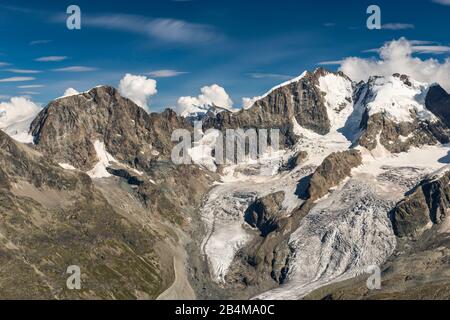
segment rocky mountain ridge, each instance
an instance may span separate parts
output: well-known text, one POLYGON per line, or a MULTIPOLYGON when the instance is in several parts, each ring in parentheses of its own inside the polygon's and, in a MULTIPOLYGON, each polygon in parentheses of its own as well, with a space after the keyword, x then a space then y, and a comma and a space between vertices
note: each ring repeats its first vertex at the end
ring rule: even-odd
MULTIPOLYGON (((87 251, 80 232, 87 232, 75 223, 80 219, 88 226, 88 239, 101 247, 108 263, 92 258, 100 266, 107 266, 105 273, 89 272, 90 292, 84 291, 80 297, 123 298, 155 298, 172 284, 184 288, 181 297, 218 298, 279 297, 301 298, 316 289, 358 274, 370 262, 385 263, 395 245, 395 237, 411 236, 431 223, 446 226, 448 201, 448 172, 436 181, 422 180, 426 174, 444 166, 449 134, 449 95, 439 86, 419 83, 404 75, 396 74, 391 77, 373 77, 366 83, 355 83, 342 73, 333 73, 320 68, 279 86, 258 98, 250 108, 236 112, 224 110, 202 114, 203 129, 280 129, 282 146, 278 162, 241 163, 223 167, 216 173, 197 165, 175 165, 169 160, 172 149, 171 133, 176 129, 185 129, 193 133, 192 118, 179 116, 172 110, 149 114, 111 87, 101 86, 84 93, 61 98, 51 102, 36 116, 30 129, 35 145, 21 145, 3 134, 0 174, 0 186, 4 197, 12 200, 2 207, 3 214, 14 220, 28 210, 25 206, 27 199, 34 199, 33 210, 46 217, 46 228, 57 228, 52 239, 33 240, 37 245, 51 241, 63 243, 62 248, 48 247, 48 254, 56 252, 67 257, 64 262, 52 260, 51 266, 41 265, 39 249, 28 243, 23 249, 39 268, 39 281, 47 281, 52 288, 45 296, 63 298, 73 297, 68 293, 61 294, 54 279, 46 277, 47 272, 54 274, 73 258, 66 250, 71 241, 87 251), (92 281, 106 281, 110 269, 117 270, 119 264, 122 275, 133 280, 123 290, 119 280, 106 289, 92 285, 92 281), (43 213, 45 206, 54 206, 55 212, 73 212, 74 224, 61 221, 43 213), (100 166, 106 173, 103 177, 91 173, 100 166), (67 230, 75 235, 68 240, 60 239, 67 230), (135 265, 124 266, 123 261, 144 260, 135 265), (405 190, 404 185, 418 185, 413 191, 405 190), (304 253, 309 252, 309 265, 305 266, 304 253), (145 277, 145 286, 138 286, 137 280, 145 277), (354 199, 347 199, 345 193, 354 194, 354 199), (350 223, 361 229, 346 228, 350 223), (100 232, 98 239, 92 231, 100 232)), ((40 221, 32 221, 27 228, 17 231, 9 221, 1 224, 3 246, 7 252, 24 229, 34 239, 41 239, 40 221)), ((0 285, 7 288, 9 279, 0 277, 0 285)), ((21 289, 7 296, 24 295, 25 285, 21 289)), ((82 262, 92 267, 87 255, 82 262)))

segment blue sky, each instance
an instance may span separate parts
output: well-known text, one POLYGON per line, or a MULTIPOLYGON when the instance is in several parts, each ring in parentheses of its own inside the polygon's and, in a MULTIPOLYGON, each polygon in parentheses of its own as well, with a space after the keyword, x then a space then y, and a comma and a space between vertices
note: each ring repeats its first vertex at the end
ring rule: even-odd
MULTIPOLYGON (((202 86, 214 84, 224 87, 233 100, 236 108, 240 106, 242 97, 252 97, 263 93, 275 85, 308 70, 315 69, 320 62, 339 60, 349 56, 368 57, 377 54, 366 50, 380 47, 384 42, 404 37, 410 40, 420 40, 434 46, 449 47, 450 1, 440 0, 441 4, 429 0, 407 1, 354 1, 246 0, 219 0, 85 1, 25 1, 19 0, 7 2, 0 0, 0 94, 2 102, 7 96, 30 95, 32 99, 44 105, 50 100, 61 95, 70 86, 82 92, 101 83, 116 86, 126 73, 145 75, 156 80, 158 93, 151 97, 150 107, 153 112, 175 104, 179 96, 197 96, 202 86), (380 30, 368 30, 366 9, 371 3, 381 6, 382 24, 392 24, 392 28, 380 30), (82 13, 82 30, 68 30, 65 25, 66 9, 71 4, 79 5, 82 13), (156 77, 157 70, 175 70, 171 77, 156 77), (26 81, 12 82, 6 79, 24 77, 26 81), (56 61, 37 61, 43 57, 65 57, 40 60, 60 60, 56 61)), ((444 50, 438 54, 422 54, 422 60, 433 56, 441 62, 450 56, 449 51, 444 50)), ((326 68, 337 69, 338 65, 330 65, 326 68)))

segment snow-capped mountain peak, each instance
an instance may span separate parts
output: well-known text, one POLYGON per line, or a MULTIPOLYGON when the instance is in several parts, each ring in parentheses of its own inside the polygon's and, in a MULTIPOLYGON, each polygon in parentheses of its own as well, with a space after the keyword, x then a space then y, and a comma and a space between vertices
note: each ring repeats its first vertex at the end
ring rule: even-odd
POLYGON ((425 101, 430 85, 413 80, 404 75, 395 74, 389 77, 371 77, 367 84, 369 91, 369 98, 365 101, 369 116, 380 113, 384 114, 389 119, 396 122, 410 122, 414 121, 411 113, 416 114, 419 120, 435 120, 435 116, 425 107, 425 101))

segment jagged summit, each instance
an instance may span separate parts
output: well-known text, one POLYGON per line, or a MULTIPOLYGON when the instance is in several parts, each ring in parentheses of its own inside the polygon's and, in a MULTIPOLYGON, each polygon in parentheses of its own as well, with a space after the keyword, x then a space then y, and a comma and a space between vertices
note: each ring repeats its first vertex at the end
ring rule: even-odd
POLYGON ((171 145, 170 137, 172 130, 188 126, 183 119, 178 116, 171 110, 167 110, 162 113, 155 113, 149 114, 130 100, 121 96, 116 88, 108 86, 101 86, 92 89, 88 92, 55 100, 49 103, 38 115, 32 123, 30 128, 37 149, 51 156, 60 163, 69 164, 79 169, 90 170, 98 160, 98 156, 94 146, 95 141, 104 142, 106 150, 118 160, 125 162, 134 167, 146 167, 153 158, 170 155, 171 145))
POLYGON ((179 114, 184 118, 185 118, 191 122, 200 121, 204 119, 207 115, 214 116, 222 112, 232 112, 234 111, 223 107, 217 106, 214 104, 205 104, 203 105, 192 105, 184 110, 179 114))

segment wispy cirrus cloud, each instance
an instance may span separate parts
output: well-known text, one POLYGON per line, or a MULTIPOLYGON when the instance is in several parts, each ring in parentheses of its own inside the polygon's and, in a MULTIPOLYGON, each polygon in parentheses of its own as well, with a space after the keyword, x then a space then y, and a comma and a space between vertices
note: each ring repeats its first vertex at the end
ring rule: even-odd
POLYGON ((413 24, 403 23, 386 23, 388 24, 383 24, 381 28, 387 30, 400 30, 415 29, 415 27, 413 24))
MULTIPOLYGON (((413 41, 408 41, 412 53, 427 54, 442 54, 449 53, 450 51, 450 46, 439 45, 432 41, 428 41, 412 40, 413 41)), ((370 49, 362 51, 365 53, 380 53, 383 48, 373 48, 375 49, 370 49)))
POLYGON ((30 45, 34 45, 47 44, 53 41, 51 40, 35 40, 33 41, 32 41, 28 44, 30 45))
POLYGON ((154 78, 164 78, 175 77, 181 75, 189 73, 175 70, 168 69, 164 69, 162 70, 157 70, 149 72, 148 75, 154 78))
POLYGON ((0 67, 8 66, 11 64, 4 62, 0 62, 0 67))
POLYGON ((23 69, 7 69, 6 71, 14 73, 23 74, 35 74, 43 72, 39 70, 23 69))
POLYGON ((97 68, 82 66, 68 66, 70 67, 66 67, 60 68, 52 69, 52 71, 59 72, 89 72, 98 70, 97 68))
POLYGON ((38 95, 41 93, 34 91, 23 91, 21 92, 20 93, 20 94, 25 95, 38 95))
POLYGON ((318 65, 327 66, 334 65, 338 65, 342 64, 342 61, 344 60, 332 60, 328 61, 323 61, 318 63, 318 65))
MULTIPOLYGON (((207 43, 221 38, 221 36, 213 27, 209 25, 192 23, 182 20, 170 18, 151 18, 137 15, 115 14, 107 14, 103 15, 84 15, 83 20, 83 25, 92 27, 129 32, 140 34, 156 39, 167 42, 183 44, 192 44, 207 43)), ((54 21, 60 22, 67 17, 57 16, 54 21)))
POLYGON ((293 78, 292 76, 283 74, 269 73, 248 73, 247 75, 255 79, 271 78, 275 79, 279 79, 284 80, 293 78))
POLYGON ((450 47, 448 46, 413 46, 413 51, 417 53, 422 53, 437 54, 441 54, 450 52, 450 47))
POLYGON ((41 88, 45 87, 45 85, 38 84, 34 85, 21 85, 16 88, 22 89, 26 89, 41 88))
POLYGON ((432 0, 432 2, 443 5, 448 6, 450 6, 450 0, 432 0))
POLYGON ((43 56, 45 57, 40 57, 35 59, 35 61, 40 62, 57 62, 62 61, 68 59, 68 57, 66 56, 43 56))
POLYGON ((31 81, 36 79, 33 77, 10 77, 8 78, 4 78, 0 79, 0 83, 14 82, 18 82, 31 81))

